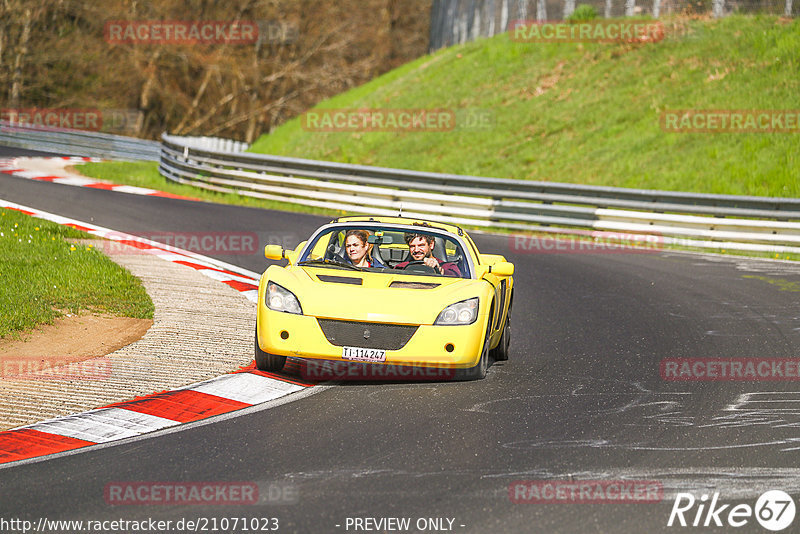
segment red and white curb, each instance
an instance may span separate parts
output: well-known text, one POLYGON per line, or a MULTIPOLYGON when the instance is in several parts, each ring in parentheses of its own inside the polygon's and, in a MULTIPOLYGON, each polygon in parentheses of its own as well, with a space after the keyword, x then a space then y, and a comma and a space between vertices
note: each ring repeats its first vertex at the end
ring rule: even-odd
POLYGON ((130 194, 188 200, 199 200, 199 199, 136 186, 114 184, 106 181, 101 181, 67 172, 63 167, 74 163, 97 162, 105 161, 99 158, 81 157, 68 157, 20 157, 0 160, 0 173, 22 178, 65 185, 107 190, 130 194), (36 163, 46 162, 50 164, 64 163, 54 171, 36 170, 36 163))
MULTIPOLYGON (((248 367, 244 370, 188 386, 124 402, 114 404, 82 413, 53 419, 21 427, 0 433, 0 464, 24 460, 139 436, 145 434, 262 404, 295 393, 308 390, 313 385, 300 380, 292 381, 288 376, 280 377, 248 367)), ((286 373, 297 372, 297 362, 290 359, 286 373)))
MULTIPOLYGON (((61 417, 21 427, 0 433, 0 464, 33 458, 128 438, 265 403, 295 393, 307 390, 314 385, 299 378, 299 362, 289 359, 282 374, 257 371, 252 364, 244 369, 206 381, 69 416, 61 417)), ((144 253, 153 254, 165 260, 192 268, 239 291, 254 303, 257 299, 259 274, 208 257, 131 235, 42 211, 0 199, 0 206, 81 230, 96 236, 109 238, 138 248, 144 253)))

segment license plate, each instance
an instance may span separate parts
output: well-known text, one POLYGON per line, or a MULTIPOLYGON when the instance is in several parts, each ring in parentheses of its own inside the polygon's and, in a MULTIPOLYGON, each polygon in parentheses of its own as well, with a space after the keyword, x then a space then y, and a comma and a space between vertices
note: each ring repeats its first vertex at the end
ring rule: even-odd
POLYGON ((386 351, 381 349, 375 349, 344 346, 342 350, 342 359, 371 362, 384 362, 386 358, 386 351))

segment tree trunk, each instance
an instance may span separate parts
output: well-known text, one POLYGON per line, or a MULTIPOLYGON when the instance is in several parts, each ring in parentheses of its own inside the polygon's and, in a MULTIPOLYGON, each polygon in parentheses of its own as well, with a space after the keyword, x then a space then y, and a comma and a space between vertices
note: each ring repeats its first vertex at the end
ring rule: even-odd
POLYGON ((140 93, 139 100, 139 110, 145 112, 140 116, 141 120, 137 122, 136 129, 136 135, 140 134, 144 125, 144 117, 146 114, 150 104, 150 97, 153 91, 157 75, 158 69, 156 63, 161 53, 161 49, 157 49, 155 53, 151 57, 145 70, 147 77, 140 93))
POLYGON ((15 109, 19 108, 20 95, 22 91, 22 66, 24 59, 27 54, 32 22, 32 13, 30 8, 24 10, 25 12, 22 33, 17 54, 15 59, 14 68, 12 75, 12 81, 10 99, 10 107, 15 109))
POLYGON ((428 51, 430 53, 438 49, 439 46, 438 41, 438 27, 440 23, 442 0, 433 0, 431 7, 429 34, 428 51))
POLYGON ((526 20, 528 18, 527 7, 527 0, 519 0, 519 4, 517 14, 518 12, 518 19, 522 20, 526 20))
POLYGON ((177 127, 175 128, 174 133, 178 135, 181 135, 185 133, 183 129, 186 123, 191 119, 199 105, 201 99, 205 92, 211 77, 212 77, 212 71, 216 69, 216 65, 211 65, 206 68, 206 72, 189 109, 186 112, 177 127))
POLYGON ((459 44, 465 43, 468 39, 468 28, 469 24, 470 16, 468 9, 462 9, 460 16, 459 31, 459 44))
POLYGON ((543 21, 547 20, 546 1, 544 0, 537 0, 537 21, 543 21))
POLYGON ((457 24, 456 20, 457 12, 457 0, 448 0, 447 16, 446 19, 447 20, 448 36, 444 44, 445 47, 450 46, 457 43, 457 24))
POLYGON ((481 12, 483 5, 484 1, 480 0, 480 5, 476 5, 473 0, 473 8, 471 28, 471 40, 474 40, 481 35, 481 26, 482 22, 481 17, 481 12))

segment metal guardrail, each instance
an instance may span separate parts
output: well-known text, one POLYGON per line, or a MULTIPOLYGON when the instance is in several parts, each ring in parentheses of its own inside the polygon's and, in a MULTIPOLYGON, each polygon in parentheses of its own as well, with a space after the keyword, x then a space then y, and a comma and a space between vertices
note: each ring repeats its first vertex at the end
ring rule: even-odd
POLYGON ((576 228, 601 231, 659 235, 667 243, 698 247, 783 252, 800 252, 800 199, 706 194, 620 188, 431 173, 200 148, 183 138, 163 134, 159 171, 170 180, 207 189, 309 206, 374 215, 399 215, 490 228, 567 233, 576 228))
POLYGON ((249 144, 244 142, 234 140, 212 137, 201 137, 183 136, 179 138, 183 146, 188 146, 197 149, 203 149, 213 151, 232 153, 237 152, 243 152, 249 148, 249 144))
POLYGON ((41 127, 23 123, 11 123, 0 120, 0 145, 36 150, 55 152, 64 155, 84 156, 117 159, 159 161, 160 145, 157 141, 146 140, 118 135, 69 129, 60 129, 41 127))

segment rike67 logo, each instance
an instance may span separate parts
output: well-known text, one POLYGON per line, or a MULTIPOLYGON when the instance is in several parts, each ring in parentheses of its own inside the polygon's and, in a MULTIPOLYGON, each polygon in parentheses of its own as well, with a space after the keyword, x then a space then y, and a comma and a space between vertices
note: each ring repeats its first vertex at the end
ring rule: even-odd
POLYGON ((757 500, 754 507, 744 503, 732 505, 728 504, 719 504, 719 493, 714 493, 709 503, 709 495, 703 494, 698 500, 691 493, 677 493, 668 521, 666 526, 721 527, 730 527, 737 528, 750 524, 753 518, 764 528, 771 531, 782 531, 791 525, 794 519, 796 511, 796 506, 792 497, 783 491, 777 490, 771 490, 762 494, 757 500))

